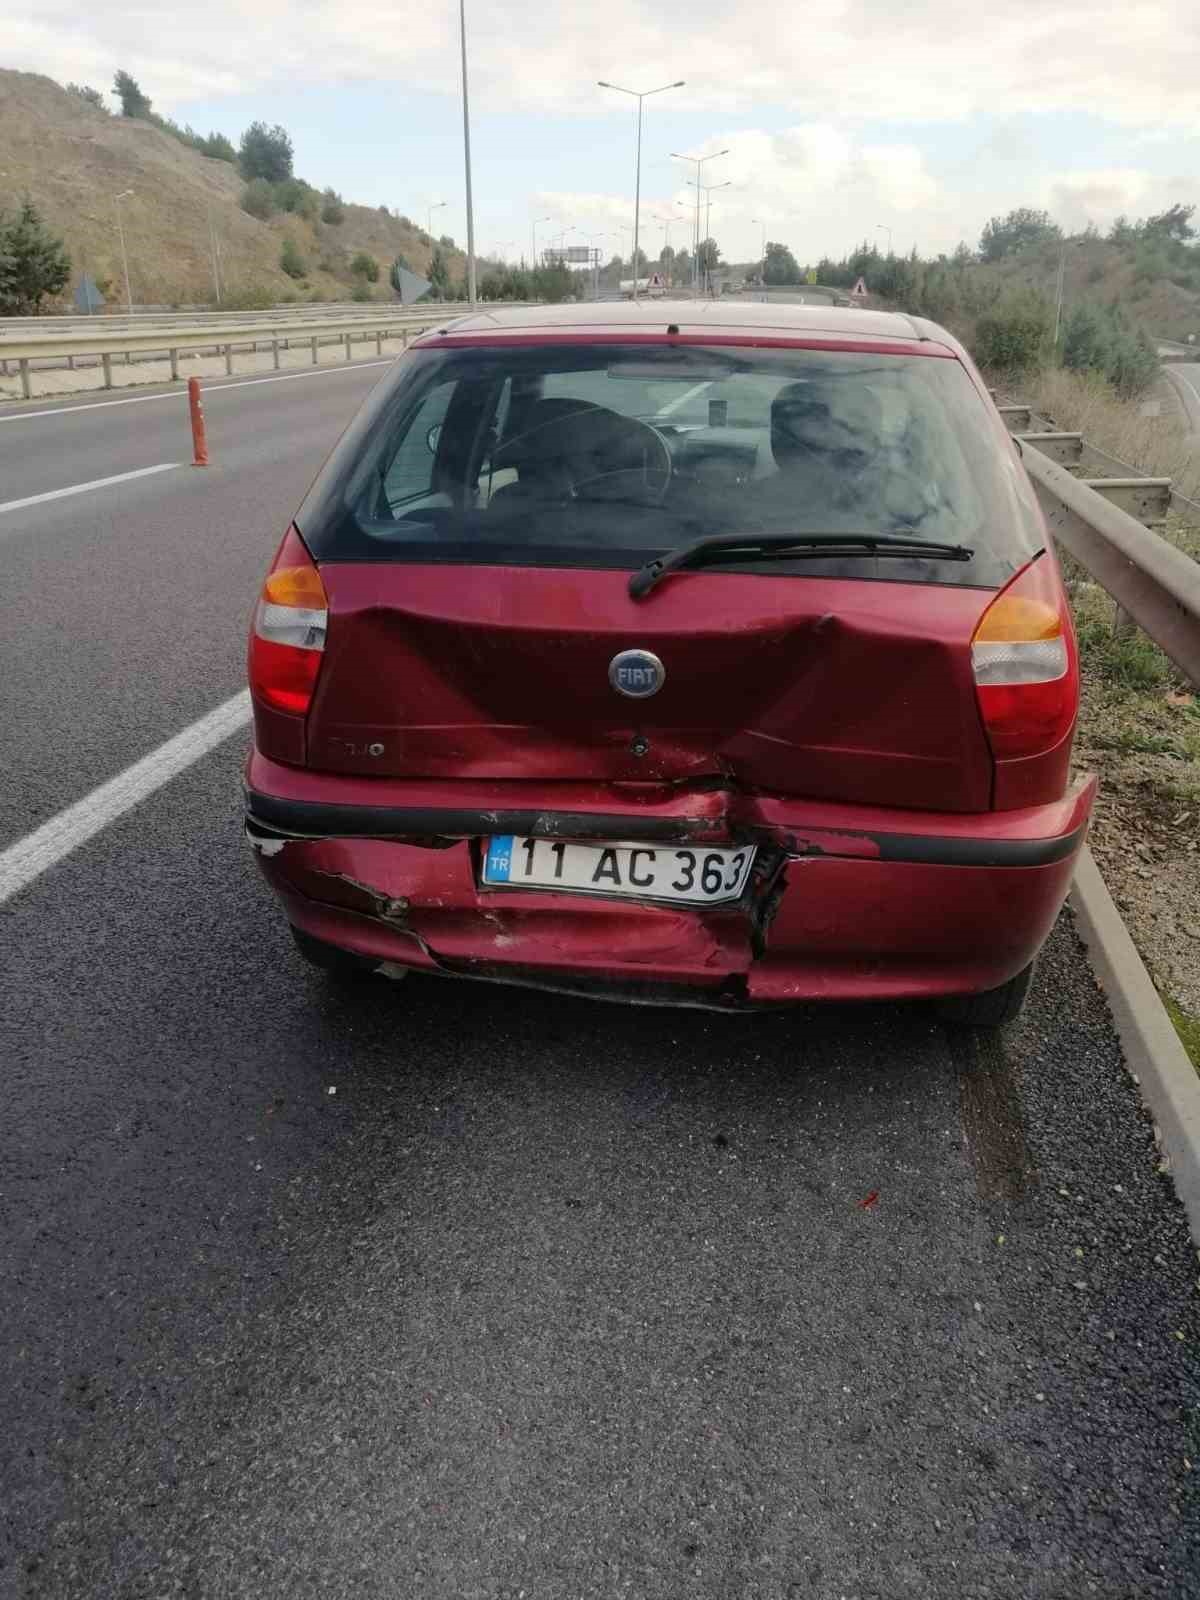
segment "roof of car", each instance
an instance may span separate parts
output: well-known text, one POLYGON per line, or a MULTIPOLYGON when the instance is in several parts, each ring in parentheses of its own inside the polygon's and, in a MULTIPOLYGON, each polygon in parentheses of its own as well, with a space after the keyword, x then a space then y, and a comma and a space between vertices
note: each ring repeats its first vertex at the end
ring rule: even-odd
POLYGON ((645 300, 621 302, 568 303, 517 308, 495 305, 449 321, 436 333, 465 334, 577 334, 585 338, 599 334, 648 333, 674 325, 681 334, 735 334, 744 330, 790 338, 798 337, 952 343, 946 334, 933 324, 903 314, 819 305, 778 304, 722 298, 717 300, 645 300))

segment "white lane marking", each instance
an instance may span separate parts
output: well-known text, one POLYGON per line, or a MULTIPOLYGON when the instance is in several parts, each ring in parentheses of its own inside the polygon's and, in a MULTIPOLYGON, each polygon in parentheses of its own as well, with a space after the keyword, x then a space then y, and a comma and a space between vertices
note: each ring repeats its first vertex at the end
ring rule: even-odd
POLYGON ((707 380, 692 387, 660 410, 659 415, 669 415, 686 405, 688 401, 700 394, 716 380, 707 380))
POLYGON ((50 868, 248 723, 251 715, 249 691, 244 690, 0 854, 0 905, 20 891, 50 868))
POLYGON ((142 468, 79 484, 45 492, 0 504, 0 514, 36 504, 68 497, 175 469, 181 464, 174 462, 142 468))
MULTIPOLYGON (((398 356, 379 360, 355 361, 341 365, 331 365, 298 372, 254 379, 202 384, 202 393, 206 395, 223 390, 325 375, 358 371, 383 365, 391 365, 398 356)), ((29 413, 0 414, 0 423, 28 420, 104 408, 172 399, 187 399, 187 389, 183 388, 164 393, 54 408, 29 413)))

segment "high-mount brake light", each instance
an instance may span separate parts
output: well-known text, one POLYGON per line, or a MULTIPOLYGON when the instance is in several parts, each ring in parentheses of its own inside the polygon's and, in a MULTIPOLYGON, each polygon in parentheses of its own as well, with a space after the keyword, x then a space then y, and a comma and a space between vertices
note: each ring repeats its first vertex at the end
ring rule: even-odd
POLYGON ((291 527, 281 544, 264 583, 256 609, 250 637, 248 667, 252 696, 267 707, 302 717, 309 709, 317 680, 325 642, 327 622, 327 597, 317 568, 295 529, 291 527))
POLYGON ((1079 686, 1076 648, 1066 597, 1051 558, 1042 555, 1021 570, 993 600, 979 622, 972 639, 972 662, 981 714, 994 755, 1000 761, 1039 755, 1055 747, 1071 731, 1077 711, 1079 686))

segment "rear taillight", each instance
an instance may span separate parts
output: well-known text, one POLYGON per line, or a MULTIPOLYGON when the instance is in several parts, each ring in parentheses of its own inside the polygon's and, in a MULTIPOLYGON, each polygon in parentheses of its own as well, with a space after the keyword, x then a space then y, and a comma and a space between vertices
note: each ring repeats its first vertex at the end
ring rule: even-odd
POLYGON ((255 699, 266 706, 295 715, 307 714, 317 680, 326 633, 327 599, 319 572, 294 527, 286 535, 265 580, 255 612, 249 643, 248 664, 250 687, 255 699))
POLYGON ((1020 571, 986 609, 972 639, 972 659, 980 710, 996 760, 1012 760, 1041 754, 1057 746, 1072 729, 1078 706, 1078 670, 1073 632, 1066 597, 1050 556, 1041 556, 1020 571))

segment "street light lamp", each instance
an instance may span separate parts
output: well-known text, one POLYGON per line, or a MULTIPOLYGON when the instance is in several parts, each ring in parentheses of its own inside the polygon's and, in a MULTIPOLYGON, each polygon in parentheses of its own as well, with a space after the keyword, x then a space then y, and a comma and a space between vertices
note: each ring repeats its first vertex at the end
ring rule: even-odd
MULTIPOLYGON (((699 185, 702 163, 729 154, 727 148, 702 156, 671 152, 672 159, 694 162, 696 166, 696 184, 699 185)), ((697 196, 697 205, 695 221, 694 246, 694 263, 698 256, 699 244, 699 196, 697 196)), ((695 287, 699 287, 699 275, 698 264, 693 265, 693 280, 695 287)))
POLYGON ((134 191, 127 189, 114 197, 114 203, 122 256, 124 277, 125 282, 128 313, 132 315, 132 301, 127 254, 120 209, 120 201, 133 195, 134 191))
POLYGON ((639 216, 640 210, 640 168, 643 110, 644 99, 667 90, 684 86, 685 80, 677 80, 648 91, 639 92, 598 79, 599 86, 636 97, 638 103, 637 148, 635 176, 635 210, 633 236, 633 301, 638 299, 639 216))
POLYGON ((888 252, 889 260, 892 256, 892 240, 893 232, 892 228, 886 225, 876 225, 876 231, 883 231, 887 233, 888 239, 888 252))
POLYGON ((433 245, 432 224, 432 217, 433 211, 443 208, 447 205, 447 202, 438 202, 429 204, 427 212, 427 236, 429 237, 431 250, 433 245))

